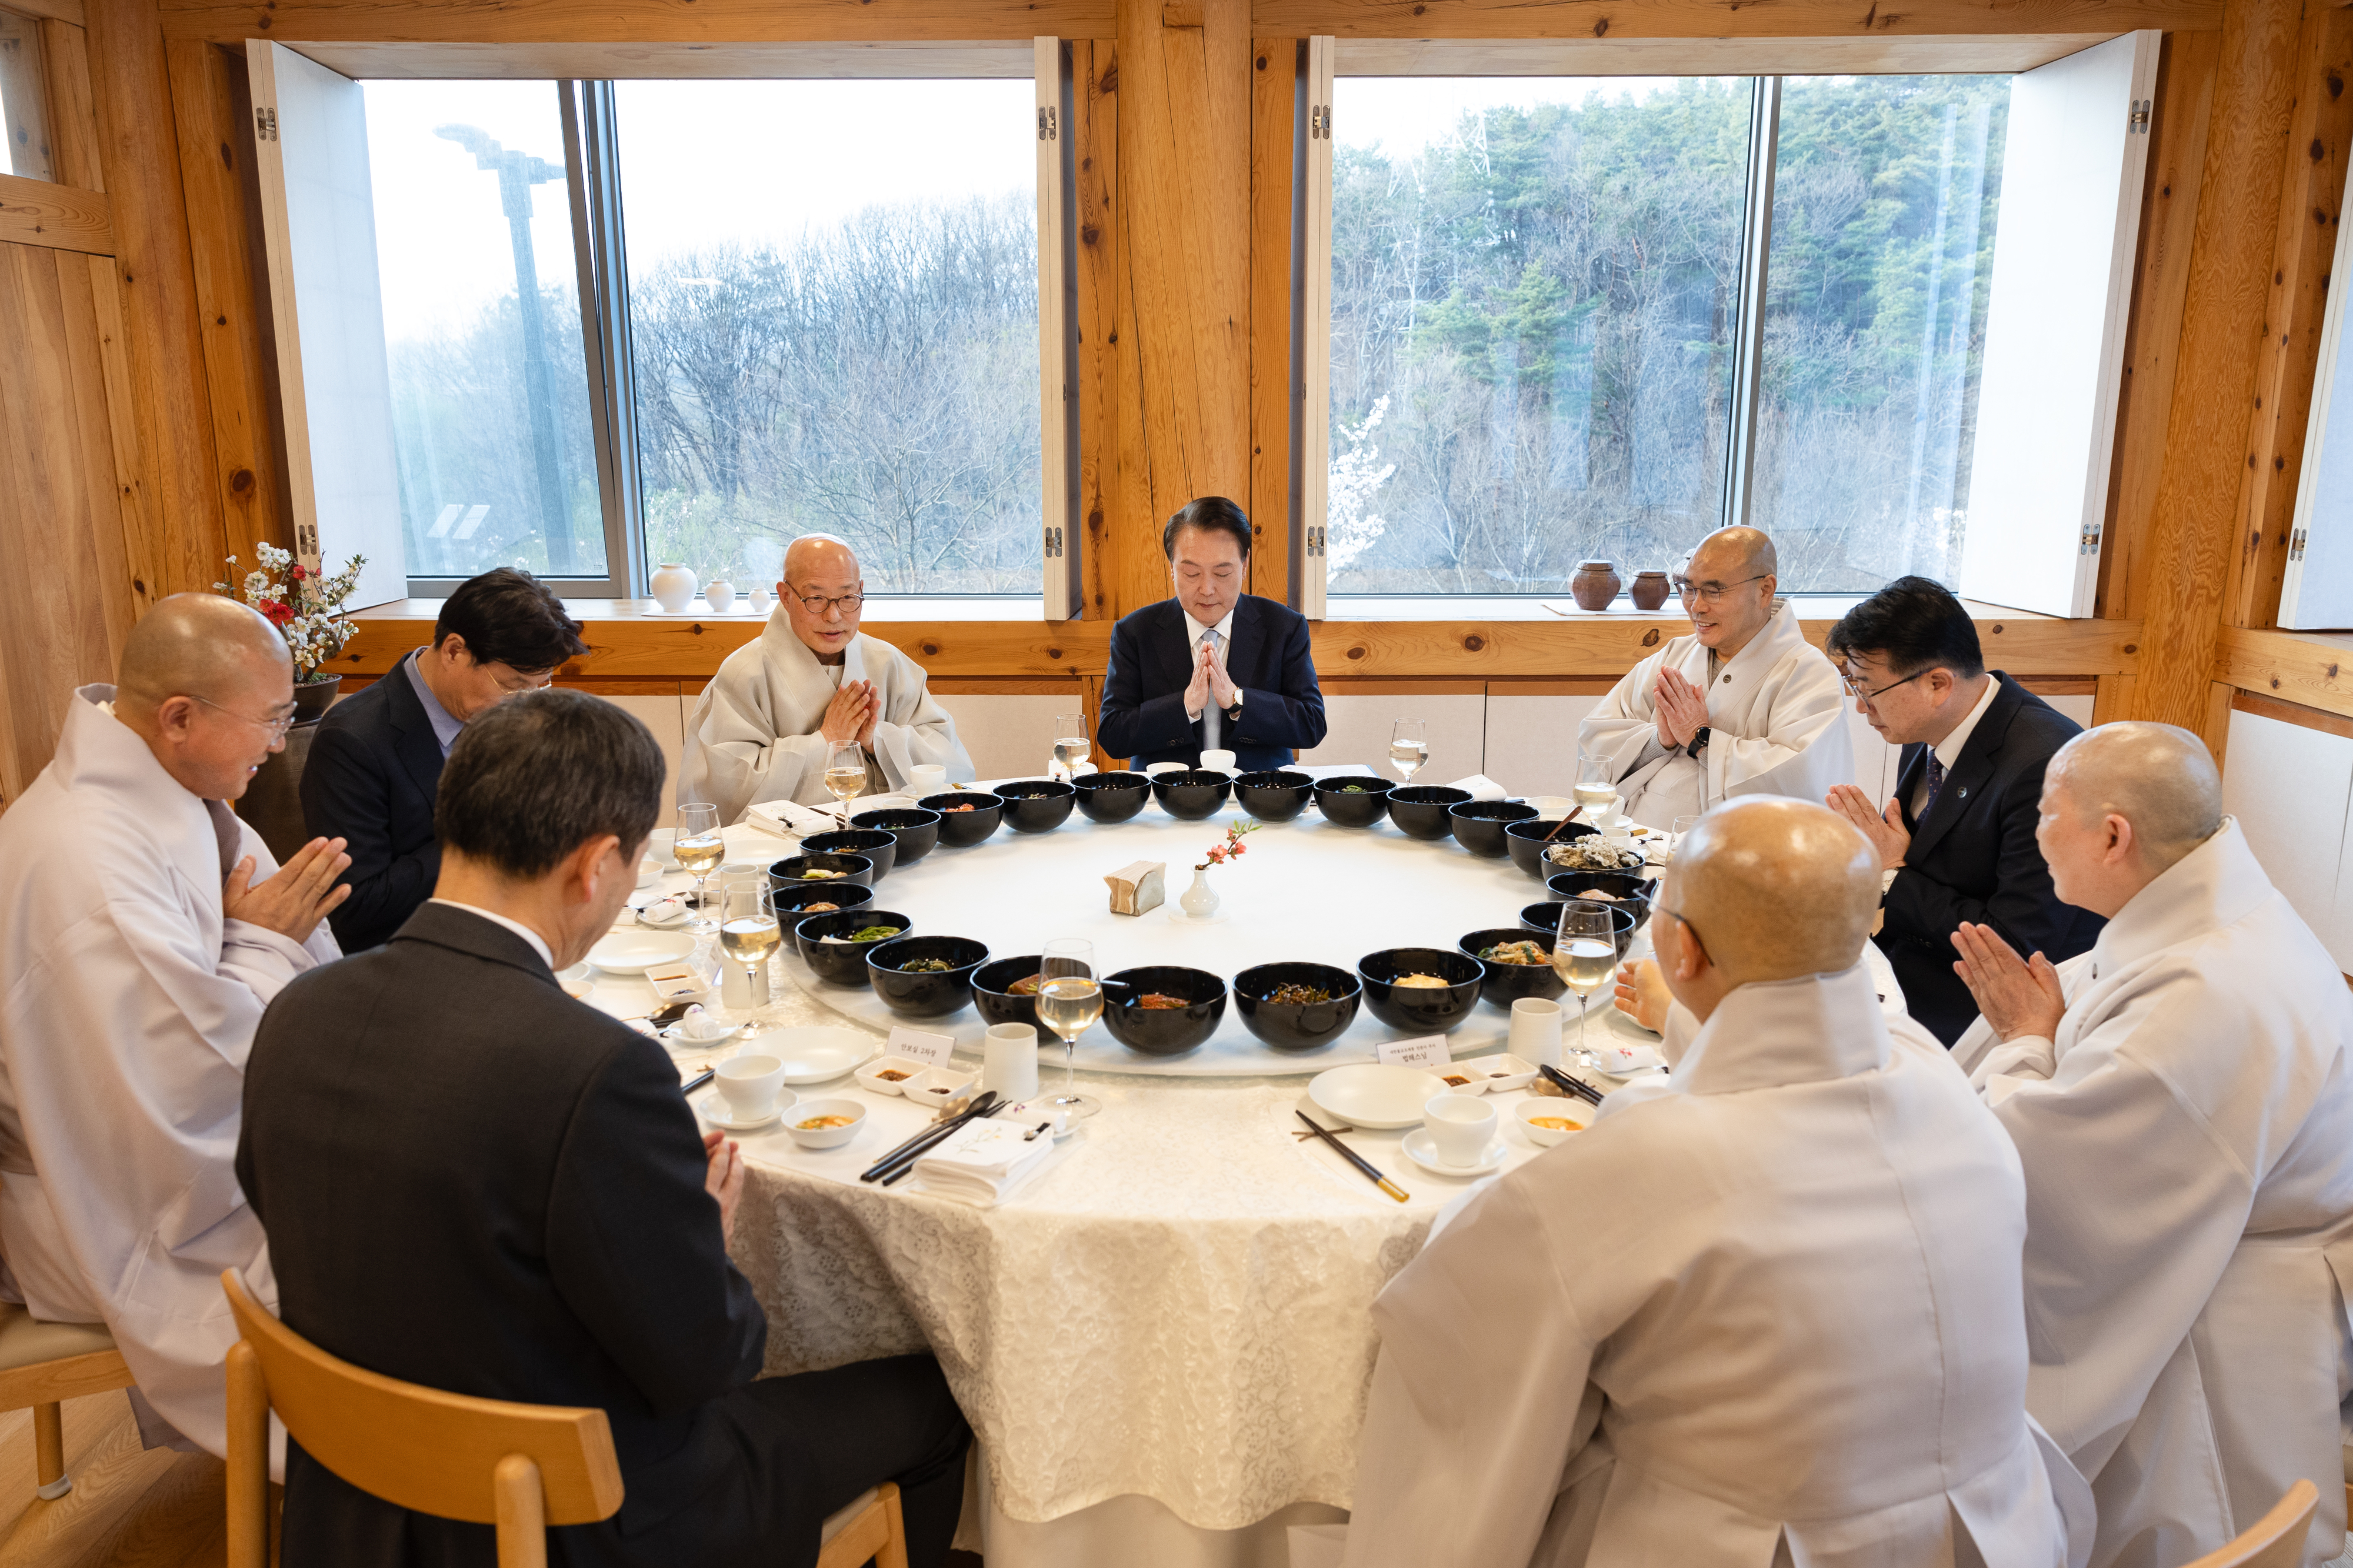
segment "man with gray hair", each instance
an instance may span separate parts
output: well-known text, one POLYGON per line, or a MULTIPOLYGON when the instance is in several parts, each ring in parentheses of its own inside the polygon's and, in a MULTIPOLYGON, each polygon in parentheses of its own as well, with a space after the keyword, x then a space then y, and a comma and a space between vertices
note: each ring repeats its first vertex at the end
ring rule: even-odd
POLYGON ((2253 1522, 2300 1477, 2319 1486, 2321 1505, 2302 1561, 2320 1564, 2338 1556, 2345 1531, 2339 1401, 2353 1384, 2344 1300, 2353 1290, 2353 1001, 2332 958, 2263 873, 2236 823, 2221 815, 2220 774, 2199 738, 2171 725, 2122 721, 2083 732, 2055 752, 2044 776, 2037 838, 2060 900, 2108 919, 2092 950, 2054 968, 2039 952, 2022 960, 1987 926, 1964 923, 1954 935, 1957 970, 1982 1012, 1954 1052, 2016 1144, 2027 1180, 2024 1288, 2032 1358, 2028 1406, 2094 1484, 2100 1520, 2093 1568, 2163 1568, 2215 1549, 2253 1522))

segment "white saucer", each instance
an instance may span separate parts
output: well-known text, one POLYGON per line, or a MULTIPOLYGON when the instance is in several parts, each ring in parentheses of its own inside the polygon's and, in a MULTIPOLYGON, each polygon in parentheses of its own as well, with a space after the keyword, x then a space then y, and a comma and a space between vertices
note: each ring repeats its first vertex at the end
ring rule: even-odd
POLYGON ((710 1049, 736 1040, 742 1028, 740 1024, 732 1026, 720 1034, 700 1037, 691 1037, 683 1032, 682 1025, 674 1024, 665 1026, 656 1037, 667 1047, 675 1050, 696 1050, 710 1049))
POLYGON ((700 1096, 695 1102, 695 1109, 704 1121, 715 1127, 732 1132, 749 1132, 774 1126, 780 1121, 784 1113, 797 1103, 798 1098, 787 1090, 780 1090, 776 1107, 766 1116, 752 1121, 738 1121, 729 1112, 723 1093, 714 1089, 700 1096))
POLYGON ((591 948, 587 960, 607 973, 638 973, 654 965, 683 960, 692 955, 698 942, 691 933, 623 929, 613 931, 591 948))
POLYGON ((1403 1153, 1416 1164, 1436 1174, 1457 1178, 1471 1178, 1489 1173, 1501 1166, 1508 1149, 1500 1135, 1490 1142, 1481 1162, 1470 1166, 1456 1166, 1441 1163, 1438 1158, 1432 1135, 1426 1126, 1416 1128, 1405 1135, 1400 1143, 1403 1153))
POLYGON ((1208 926, 1225 923, 1231 916, 1222 909, 1204 917, 1196 917, 1187 913, 1173 900, 1166 904, 1168 922, 1189 926, 1208 926))

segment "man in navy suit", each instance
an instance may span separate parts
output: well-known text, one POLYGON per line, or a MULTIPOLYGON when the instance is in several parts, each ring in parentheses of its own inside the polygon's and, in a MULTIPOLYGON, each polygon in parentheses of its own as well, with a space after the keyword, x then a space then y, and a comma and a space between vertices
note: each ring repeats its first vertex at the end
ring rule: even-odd
POLYGON ((558 665, 586 651, 579 623, 568 617, 557 595, 526 572, 501 567, 462 583, 441 607, 431 646, 416 649, 386 676, 330 709, 312 738, 299 789, 311 834, 347 839, 351 896, 329 917, 343 952, 354 952, 384 943, 430 895, 440 868, 433 816, 443 762, 466 722, 510 695, 548 686, 558 665))
POLYGON ((1904 990, 1909 1014, 1950 1047, 1978 1015, 1975 999, 1956 971, 1955 932, 1964 921, 1991 927, 2021 955, 2040 952, 2054 964, 2089 950, 2105 923, 2101 916, 2061 901, 2035 836, 2046 764, 2081 728, 2001 672, 1986 670, 1975 626, 1958 599, 1933 580, 1907 575, 1864 600, 1833 626, 1826 644, 1862 715, 1884 739, 1904 747, 1896 793, 1883 810, 1853 785, 1834 786, 1828 800, 1880 849, 1883 869, 1883 923, 1874 936, 1904 990))
POLYGON ((1161 761, 1198 767, 1204 750, 1231 750, 1240 771, 1288 767, 1296 751, 1319 745, 1328 729, 1303 617, 1273 600, 1245 594, 1251 524, 1234 501, 1215 496, 1197 499, 1175 512, 1164 529, 1164 550, 1170 561, 1174 596, 1124 616, 1113 628, 1097 734, 1097 751, 1107 757, 1127 756, 1136 769, 1161 761))

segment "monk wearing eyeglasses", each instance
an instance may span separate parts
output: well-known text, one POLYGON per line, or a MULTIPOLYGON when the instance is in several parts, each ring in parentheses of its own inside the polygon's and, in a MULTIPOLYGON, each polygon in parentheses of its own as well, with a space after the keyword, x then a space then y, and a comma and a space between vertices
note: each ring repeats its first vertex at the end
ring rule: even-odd
POLYGON ((866 795, 905 790, 915 764, 944 764, 951 781, 971 779, 975 773, 949 715, 928 692, 925 670, 890 644, 859 631, 864 595, 861 570, 849 544, 827 534, 797 539, 786 552, 776 605, 760 637, 728 655, 688 721, 678 799, 715 804, 723 822, 736 822, 752 805, 780 800, 817 805, 833 799, 823 779, 832 750, 854 741, 861 749, 868 773, 866 795))
POLYGON ((1677 575, 1676 585, 1693 628, 1634 667, 1579 725, 1579 753, 1602 764, 1634 821, 1661 830, 1737 795, 1761 793, 1820 800, 1832 785, 1853 778, 1853 749, 1841 715, 1843 691, 1839 670, 1803 637, 1796 608, 1778 596, 1777 559, 1771 538, 1753 528, 1720 529, 1702 542, 1677 575))

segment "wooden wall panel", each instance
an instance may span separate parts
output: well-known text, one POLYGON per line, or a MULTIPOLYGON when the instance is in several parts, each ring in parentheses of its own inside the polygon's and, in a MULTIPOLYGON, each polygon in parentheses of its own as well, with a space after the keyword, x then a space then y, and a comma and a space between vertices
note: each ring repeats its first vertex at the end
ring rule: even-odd
POLYGON ((1254 523, 1250 592, 1288 604, 1296 603, 1292 595, 1291 421, 1295 389, 1293 370, 1292 314, 1293 165, 1295 100, 1301 39, 1282 37, 1254 39, 1251 53, 1252 107, 1250 133, 1250 339, 1249 375, 1250 444, 1249 494, 1242 500, 1254 523))
POLYGON ((1113 518, 1119 516, 1119 263, 1124 201, 1114 212, 1117 169, 1117 49, 1109 41, 1082 41, 1072 44, 1076 126, 1073 150, 1076 184, 1081 476, 1081 510, 1084 532, 1082 569, 1086 617, 1102 619, 1114 614, 1113 518))
POLYGON ((96 124, 84 28, 75 23, 52 19, 44 22, 42 37, 50 121, 50 143, 54 176, 61 183, 89 190, 103 191, 104 185, 98 155, 96 124))
POLYGON ((116 249, 109 200, 104 195, 33 178, 0 174, 0 241, 111 256, 116 249))
POLYGON ((2145 658, 2137 700, 2139 715, 2189 726, 2218 747, 2224 737, 2210 731, 2209 687, 2236 533, 2235 522, 2249 460, 2244 447, 2252 406, 2286 139, 2295 97, 2294 65, 2301 16, 2295 0, 2227 0, 2174 391, 2158 498, 2148 542, 2145 658))

